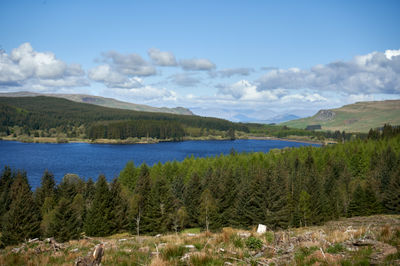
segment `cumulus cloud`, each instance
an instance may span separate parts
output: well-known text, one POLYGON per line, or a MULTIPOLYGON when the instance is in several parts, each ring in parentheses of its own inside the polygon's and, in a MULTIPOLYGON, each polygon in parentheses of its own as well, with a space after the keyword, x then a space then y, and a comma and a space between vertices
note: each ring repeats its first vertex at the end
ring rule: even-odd
POLYGON ((368 93, 377 93, 396 94, 400 93, 400 50, 388 50, 384 53, 374 52, 366 55, 356 56, 350 61, 339 61, 324 65, 317 65, 308 70, 304 70, 293 68, 284 70, 280 69, 270 71, 259 79, 257 88, 259 91, 270 90, 281 88, 286 89, 309 89, 317 91, 321 91, 342 92, 347 94, 368 93))
POLYGON ((54 54, 50 52, 38 52, 33 49, 30 43, 25 43, 12 50, 10 54, 8 54, 3 51, 0 52, 0 86, 28 86, 31 88, 39 87, 44 90, 51 90, 60 87, 70 87, 85 86, 89 84, 85 77, 84 78, 85 73, 79 64, 68 64, 56 58, 54 54))
POLYGON ((164 52, 154 48, 152 48, 148 50, 148 54, 151 59, 152 59, 153 63, 159 66, 177 66, 177 62, 173 53, 169 52, 164 52))
POLYGON ((108 63, 115 71, 125 75, 140 76, 150 76, 156 74, 156 69, 142 58, 140 55, 134 53, 130 54, 121 54, 114 51, 110 51, 102 54, 104 61, 108 63))
POLYGON ((89 78, 95 81, 103 83, 109 88, 138 88, 143 86, 141 78, 135 77, 131 77, 122 74, 112 69, 111 65, 103 64, 105 65, 100 65, 88 71, 89 78))
POLYGON ((216 68, 216 66, 214 63, 207 59, 200 59, 195 58, 191 59, 184 59, 180 61, 180 63, 181 67, 185 70, 202 71, 208 71, 212 70, 216 68))
POLYGON ((200 81, 198 78, 194 77, 194 74, 192 73, 180 73, 178 74, 172 75, 170 78, 172 81, 173 82, 178 85, 184 87, 192 87, 197 85, 201 82, 200 81))
POLYGON ((247 76, 251 74, 255 70, 252 68, 226 68, 228 69, 223 69, 218 71, 210 72, 210 76, 214 77, 218 77, 227 78, 234 76, 247 76))
POLYGON ((274 100, 278 100, 280 96, 286 92, 281 89, 270 90, 266 91, 258 91, 257 86, 246 80, 241 80, 233 84, 227 85, 217 85, 219 95, 223 95, 230 96, 237 100, 254 101, 274 100))

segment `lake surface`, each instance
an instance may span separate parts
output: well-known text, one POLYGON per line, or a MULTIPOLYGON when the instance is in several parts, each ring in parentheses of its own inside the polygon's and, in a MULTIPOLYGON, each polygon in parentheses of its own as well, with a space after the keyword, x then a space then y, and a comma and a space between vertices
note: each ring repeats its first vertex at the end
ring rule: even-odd
POLYGON ((144 162, 150 165, 160 162, 162 163, 175 160, 180 161, 184 160, 187 156, 204 157, 213 156, 222 154, 229 154, 232 148, 239 152, 267 152, 271 149, 277 148, 296 147, 307 145, 320 146, 317 144, 313 144, 276 140, 236 140, 232 141, 200 141, 166 142, 154 144, 138 144, 126 145, 104 144, 71 143, 61 144, 35 143, 25 143, 10 141, 0 141, 0 166, 2 171, 3 167, 7 165, 14 169, 26 170, 31 187, 35 188, 40 185, 40 181, 44 171, 47 169, 54 174, 58 183, 66 173, 74 173, 85 179, 91 177, 96 180, 99 174, 104 174, 110 180, 118 175, 128 161, 133 161, 137 166, 144 162))

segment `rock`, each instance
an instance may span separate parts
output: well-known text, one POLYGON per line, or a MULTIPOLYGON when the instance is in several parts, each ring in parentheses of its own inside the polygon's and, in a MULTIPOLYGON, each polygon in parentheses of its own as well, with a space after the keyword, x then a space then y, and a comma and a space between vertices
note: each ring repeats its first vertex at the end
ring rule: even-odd
POLYGON ((192 236, 197 236, 197 234, 191 233, 187 233, 187 236, 194 237, 192 236))
POLYGON ((19 253, 21 249, 22 248, 14 248, 10 251, 14 253, 19 253))
POLYGON ((162 236, 161 234, 154 235, 156 236, 154 237, 158 238, 162 236))
POLYGON ((266 225, 260 224, 258 224, 257 233, 261 234, 265 233, 267 228, 266 225))
POLYGON ((239 233, 239 237, 244 238, 248 238, 252 235, 250 233, 246 232, 242 233, 239 233))
POLYGON ((180 261, 185 261, 190 259, 190 255, 192 255, 190 253, 186 253, 183 257, 180 258, 180 261))
POLYGON ((195 249, 195 246, 193 245, 186 245, 183 247, 190 249, 195 249))
POLYGON ((262 256, 263 254, 263 252, 260 252, 256 254, 255 253, 254 258, 258 258, 262 256))
POLYGON ((219 252, 224 253, 225 253, 225 249, 221 248, 220 247, 219 252))

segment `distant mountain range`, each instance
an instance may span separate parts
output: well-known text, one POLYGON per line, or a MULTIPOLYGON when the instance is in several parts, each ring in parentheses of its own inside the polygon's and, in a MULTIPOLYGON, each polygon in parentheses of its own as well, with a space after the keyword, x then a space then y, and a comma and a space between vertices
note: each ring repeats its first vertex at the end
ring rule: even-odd
POLYGON ((45 94, 29 92, 12 92, 8 93, 0 93, 0 97, 27 97, 44 96, 48 96, 67 99, 76 102, 83 103, 87 103, 101 106, 106 107, 122 109, 138 111, 149 112, 154 112, 175 114, 190 115, 194 115, 189 109, 181 107, 171 108, 163 107, 159 108, 146 105, 137 104, 126 102, 120 101, 115 99, 102 97, 98 96, 79 94, 45 94))
POLYGON ((334 131, 337 130, 349 132, 368 132, 370 128, 382 127, 385 123, 393 125, 400 125, 400 100, 388 100, 382 101, 359 102, 334 109, 325 110, 321 110, 311 117, 294 120, 282 123, 282 125, 286 125, 290 127, 299 128, 305 128, 310 125, 321 125, 321 130, 330 130, 334 131))

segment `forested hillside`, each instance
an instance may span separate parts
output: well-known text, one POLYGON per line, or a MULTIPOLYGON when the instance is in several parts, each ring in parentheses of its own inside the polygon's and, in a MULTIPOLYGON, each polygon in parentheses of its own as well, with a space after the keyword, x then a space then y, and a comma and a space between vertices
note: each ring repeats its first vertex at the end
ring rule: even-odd
POLYGON ((108 184, 104 176, 100 176, 95 184, 91 179, 85 181, 75 175, 66 175, 60 184, 56 184, 51 173, 44 173, 41 186, 33 193, 27 182, 27 174, 20 170, 5 168, 0 176, 0 194, 1 238, 3 245, 15 244, 28 238, 54 236, 59 242, 81 237, 82 232, 89 236, 103 236, 126 231, 139 234, 154 234, 180 230, 190 227, 217 229, 227 226, 246 228, 262 223, 271 228, 283 228, 315 225, 344 216, 348 217, 384 213, 400 213, 400 129, 388 127, 384 132, 372 131, 369 139, 352 141, 320 148, 308 147, 287 149, 265 153, 238 154, 232 151, 231 155, 206 158, 188 158, 181 162, 170 162, 149 167, 145 164, 136 167, 132 161, 121 171, 119 178, 108 184))
POLYGON ((248 128, 244 124, 233 123, 222 119, 194 116, 144 112, 109 108, 89 104, 79 103, 59 98, 39 96, 37 97, 0 97, 0 131, 5 135, 14 134, 21 134, 41 136, 60 135, 67 137, 98 138, 114 138, 143 137, 168 138, 181 138, 186 135, 205 135, 213 130, 220 134, 229 130, 237 130, 247 132, 248 128))
POLYGON ((159 108, 146 105, 137 104, 126 102, 120 101, 112 98, 108 98, 97 96, 92 95, 76 94, 60 94, 56 93, 50 94, 45 94, 30 92, 11 92, 9 93, 0 93, 0 97, 28 97, 45 96, 61 98, 81 103, 87 103, 106 107, 139 111, 146 112, 150 112, 167 113, 174 114, 193 115, 193 113, 188 109, 182 107, 170 108, 163 107, 159 108))

